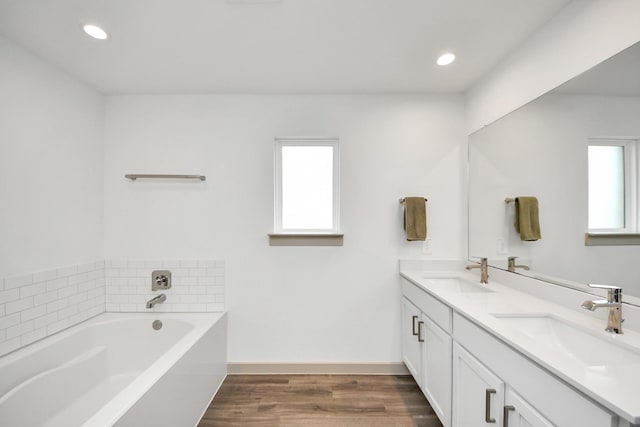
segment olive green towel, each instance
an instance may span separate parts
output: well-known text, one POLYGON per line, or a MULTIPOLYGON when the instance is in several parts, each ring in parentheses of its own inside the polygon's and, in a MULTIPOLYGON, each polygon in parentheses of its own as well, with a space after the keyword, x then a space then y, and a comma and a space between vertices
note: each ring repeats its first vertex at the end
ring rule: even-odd
POLYGON ((520 239, 524 241, 535 241, 540 239, 541 235, 539 221, 538 201, 536 197, 515 197, 515 229, 520 235, 520 239))
POLYGON ((425 241, 427 235, 426 212, 426 201, 424 197, 406 197, 404 202, 405 214, 404 219, 406 234, 406 241, 425 241))

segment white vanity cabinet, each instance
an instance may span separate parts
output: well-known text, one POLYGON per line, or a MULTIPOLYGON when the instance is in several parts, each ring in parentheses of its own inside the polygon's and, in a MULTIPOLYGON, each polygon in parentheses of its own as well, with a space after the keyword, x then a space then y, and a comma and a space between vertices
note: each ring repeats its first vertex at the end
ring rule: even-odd
POLYGON ((554 375, 470 320, 460 314, 422 288, 402 277, 402 322, 403 360, 445 427, 467 427, 484 426, 507 427, 609 427, 629 425, 554 375))
POLYGON ((504 427, 555 427, 549 421, 540 414, 511 388, 506 386, 505 395, 505 401, 503 413, 503 423, 504 427))
POLYGON ((493 425, 502 426, 501 410, 504 399, 504 382, 490 371, 482 364, 455 342, 453 348, 453 404, 452 425, 463 427, 481 427, 493 425))
POLYGON ((444 312, 436 309, 440 314, 444 314, 445 324, 451 325, 451 316, 450 309, 431 297, 426 295, 422 296, 413 293, 409 287, 418 288, 407 282, 405 285, 412 300, 408 299, 405 295, 402 299, 402 329, 403 361, 418 384, 437 415, 445 427, 450 427, 451 407, 451 383, 452 337, 443 329, 427 314, 433 305, 443 305, 444 312))
POLYGON ((407 299, 403 297, 402 302, 402 347, 403 360, 406 366, 412 375, 417 380, 419 386, 422 386, 421 381, 422 376, 421 367, 421 361, 422 345, 418 338, 418 333, 419 323, 422 315, 419 309, 407 299))
POLYGON ((554 427, 551 423, 540 414, 511 388, 479 361, 465 350, 458 343, 453 344, 453 380, 454 400, 452 419, 452 426, 469 427, 501 426, 508 427, 554 427))
MULTIPOLYGON (((609 427, 618 425, 618 418, 523 355, 458 313, 453 313, 453 335, 456 348, 463 351, 505 384, 505 396, 500 403, 502 407, 495 417, 502 420, 504 414, 509 413, 507 424, 503 422, 496 425, 505 427, 517 425, 518 419, 522 426, 546 426, 551 425, 561 427, 609 427)), ((469 403, 456 401, 456 388, 467 384, 454 382, 454 412, 461 410, 469 403)), ((458 427, 467 427, 467 424, 453 424, 458 427)))
POLYGON ((445 427, 451 426, 451 396, 452 378, 451 374, 452 354, 452 338, 428 317, 423 315, 424 327, 424 337, 422 363, 422 390, 436 413, 445 427))

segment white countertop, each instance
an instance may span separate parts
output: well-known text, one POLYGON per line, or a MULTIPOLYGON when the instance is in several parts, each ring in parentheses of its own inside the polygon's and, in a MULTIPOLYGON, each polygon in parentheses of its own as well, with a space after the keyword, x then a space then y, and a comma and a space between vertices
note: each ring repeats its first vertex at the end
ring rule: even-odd
MULTIPOLYGON (((451 281, 429 280, 437 278, 457 278, 479 285, 479 271, 440 271, 404 268, 400 274, 501 340, 616 414, 634 424, 640 423, 640 338, 640 333, 623 329, 624 334, 618 335, 604 331, 605 322, 585 310, 584 314, 547 300, 511 288, 490 279, 488 287, 495 292, 465 293, 451 285, 451 281), (638 356, 617 365, 589 366, 566 351, 542 340, 536 340, 499 318, 493 314, 550 315, 601 339, 623 347, 638 356)), ((581 305, 583 294, 576 292, 576 306, 581 305)))

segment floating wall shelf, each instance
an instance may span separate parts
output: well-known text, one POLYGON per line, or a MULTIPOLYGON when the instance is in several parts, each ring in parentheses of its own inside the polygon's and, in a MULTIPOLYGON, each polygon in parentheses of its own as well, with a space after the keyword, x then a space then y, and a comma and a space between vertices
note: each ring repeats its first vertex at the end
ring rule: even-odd
POLYGON ((207 176, 201 175, 188 175, 166 174, 126 174, 124 177, 133 181, 140 179, 192 179, 196 180, 205 181, 207 176))

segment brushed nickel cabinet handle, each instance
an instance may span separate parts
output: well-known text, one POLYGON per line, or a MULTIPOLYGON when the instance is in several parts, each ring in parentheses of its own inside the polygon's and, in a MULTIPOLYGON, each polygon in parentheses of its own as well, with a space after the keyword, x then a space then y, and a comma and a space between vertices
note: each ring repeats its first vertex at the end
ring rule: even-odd
POLYGON ((488 423, 496 423, 496 419, 491 417, 491 408, 490 404, 491 399, 491 395, 496 393, 496 389, 486 389, 485 394, 485 422, 488 423))
POLYGON ((504 405, 503 416, 503 427, 508 427, 509 425, 509 412, 511 411, 515 411, 515 407, 511 405, 506 405, 505 407, 504 405))
POLYGON ((415 336, 419 335, 418 334, 418 332, 416 330, 416 321, 418 317, 419 316, 414 315, 413 317, 412 315, 412 334, 415 336))
POLYGON ((423 321, 419 321, 418 324, 418 341, 420 342, 424 342, 424 340, 422 337, 422 326, 424 323, 423 321))

